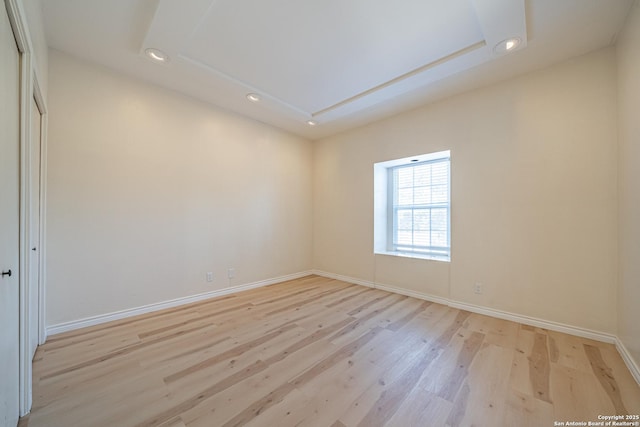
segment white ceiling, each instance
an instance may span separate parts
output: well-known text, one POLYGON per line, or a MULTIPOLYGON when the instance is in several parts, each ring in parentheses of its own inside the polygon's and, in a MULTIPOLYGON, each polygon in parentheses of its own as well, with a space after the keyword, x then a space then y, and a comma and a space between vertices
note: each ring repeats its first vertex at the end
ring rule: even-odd
POLYGON ((612 44, 625 19, 633 0, 218 0, 44 0, 42 4, 49 46, 58 49, 312 139, 317 139, 460 92, 489 84, 612 44), (495 53, 494 45, 511 36, 523 40, 518 49, 508 54, 495 53), (154 63, 144 55, 145 48, 158 48, 170 56, 167 64, 154 63), (248 93, 260 94, 261 102, 253 103, 246 99, 248 93), (317 126, 306 125, 308 120, 317 121, 317 126))

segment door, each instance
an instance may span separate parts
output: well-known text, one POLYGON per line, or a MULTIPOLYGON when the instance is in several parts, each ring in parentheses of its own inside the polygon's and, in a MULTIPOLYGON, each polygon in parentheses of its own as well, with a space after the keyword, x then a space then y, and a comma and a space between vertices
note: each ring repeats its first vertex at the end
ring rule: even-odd
POLYGON ((39 294, 40 248, 40 173, 41 169, 40 165, 41 141, 41 115, 35 99, 31 100, 31 131, 30 146, 31 150, 30 161, 30 240, 29 273, 28 296, 29 294, 29 355, 32 360, 37 348, 39 337, 39 315, 40 311, 39 306, 39 294))
POLYGON ((8 17, 5 2, 1 0, 0 15, 0 88, 0 269, 3 274, 0 281, 0 427, 16 427, 19 413, 19 284, 18 276, 19 254, 19 123, 20 57, 8 17))

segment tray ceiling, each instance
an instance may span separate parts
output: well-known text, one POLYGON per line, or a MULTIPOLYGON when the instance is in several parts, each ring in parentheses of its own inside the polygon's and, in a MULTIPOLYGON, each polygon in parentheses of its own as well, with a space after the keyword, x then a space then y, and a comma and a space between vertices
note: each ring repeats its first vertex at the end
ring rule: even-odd
POLYGON ((51 46, 259 120, 311 138, 324 136, 455 93, 515 75, 611 44, 633 1, 629 0, 412 0, 329 0, 321 1, 281 0, 195 0, 187 1, 110 0, 48 0, 43 3, 45 25, 51 46), (144 55, 149 48, 158 49, 170 58, 165 64, 155 64, 144 55), (521 42, 510 52, 495 50, 500 41, 513 38, 521 42), (261 101, 251 103, 245 98, 248 93, 257 94, 261 101), (317 126, 307 126, 309 120, 316 122, 317 126))

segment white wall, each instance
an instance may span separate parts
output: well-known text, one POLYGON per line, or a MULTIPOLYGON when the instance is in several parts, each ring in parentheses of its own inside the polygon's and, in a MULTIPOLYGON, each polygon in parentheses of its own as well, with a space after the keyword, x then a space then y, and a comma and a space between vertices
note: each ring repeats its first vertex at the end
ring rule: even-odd
POLYGON ((620 270, 618 296, 618 335, 635 360, 636 364, 640 366, 640 190, 640 34, 640 4, 636 2, 628 18, 624 31, 618 41, 617 51, 618 57, 618 95, 619 129, 619 242, 620 270))
POLYGON ((309 270, 311 266, 312 143, 271 127, 210 106, 52 50, 49 54, 48 236, 47 325, 54 324, 309 270), (227 268, 236 268, 236 279, 227 280, 227 268), (214 283, 204 281, 208 270, 215 273, 214 283))
POLYGON ((606 49, 506 82, 455 97, 314 143, 314 268, 325 271, 469 303, 613 334, 616 330, 617 232, 616 66, 614 49, 606 49), (373 162, 450 149, 452 166, 452 263, 373 255, 373 162), (484 283, 483 295, 473 294, 474 281, 484 283))

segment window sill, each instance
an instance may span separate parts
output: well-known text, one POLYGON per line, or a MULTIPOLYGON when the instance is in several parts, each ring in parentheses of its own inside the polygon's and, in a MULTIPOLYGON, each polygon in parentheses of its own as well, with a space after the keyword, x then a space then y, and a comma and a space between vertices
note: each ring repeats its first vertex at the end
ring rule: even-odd
POLYGON ((408 258, 421 259, 435 261, 446 262, 450 262, 450 257, 445 256, 431 255, 420 254, 407 252, 387 251, 375 251, 374 254, 377 255, 383 255, 401 257, 408 258))

